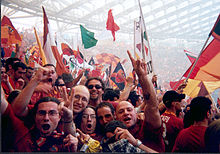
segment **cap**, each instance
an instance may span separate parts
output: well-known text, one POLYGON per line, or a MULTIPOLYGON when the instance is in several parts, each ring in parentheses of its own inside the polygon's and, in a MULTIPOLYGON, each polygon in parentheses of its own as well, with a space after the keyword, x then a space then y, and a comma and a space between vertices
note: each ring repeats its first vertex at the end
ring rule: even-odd
POLYGON ((185 94, 180 94, 173 90, 169 90, 171 91, 168 91, 164 94, 163 99, 163 103, 166 104, 167 102, 180 101, 185 98, 185 94))

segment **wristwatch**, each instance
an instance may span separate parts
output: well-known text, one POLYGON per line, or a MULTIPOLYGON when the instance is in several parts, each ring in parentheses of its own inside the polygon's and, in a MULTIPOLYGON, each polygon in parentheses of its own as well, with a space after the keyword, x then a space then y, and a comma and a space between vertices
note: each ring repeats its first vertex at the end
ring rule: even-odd
POLYGON ((139 147, 142 143, 140 140, 136 139, 137 140, 137 144, 136 147, 139 147))

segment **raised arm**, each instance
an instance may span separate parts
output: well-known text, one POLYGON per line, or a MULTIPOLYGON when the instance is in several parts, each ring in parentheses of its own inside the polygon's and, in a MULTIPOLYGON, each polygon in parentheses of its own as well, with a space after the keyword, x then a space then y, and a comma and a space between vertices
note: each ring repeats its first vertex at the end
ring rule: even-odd
POLYGON ((31 99, 31 97, 35 89, 40 82, 40 81, 44 80, 47 76, 42 72, 47 71, 48 71, 47 68, 39 68, 35 75, 27 85, 15 99, 12 104, 12 108, 15 114, 15 115, 20 116, 27 116, 28 112, 28 107, 27 107, 31 99))
POLYGON ((6 100, 4 91, 2 87, 1 88, 1 115, 3 115, 7 108, 8 104, 7 100, 6 100))
POLYGON ((145 115, 145 122, 149 123, 154 129, 159 128, 160 128, 162 123, 161 120, 159 111, 158 106, 158 102, 154 88, 152 83, 149 79, 147 75, 147 66, 145 62, 139 60, 136 60, 132 57, 130 52, 128 50, 127 52, 132 63, 132 65, 134 69, 137 74, 143 91, 144 101, 146 104, 144 113, 145 115))
POLYGON ((127 83, 123 91, 121 92, 118 102, 125 101, 127 100, 131 91, 134 90, 135 86, 133 83, 133 79, 130 77, 129 77, 125 80, 127 80, 127 83))
MULTIPOLYGON (((73 99, 70 99, 71 101, 69 105, 69 102, 61 103, 61 114, 62 120, 64 124, 63 123, 64 129, 65 130, 63 130, 65 134, 70 134, 76 137, 76 129, 75 124, 73 118, 73 99)), ((70 97, 72 98, 74 93, 74 90, 72 90, 71 95, 70 97)))

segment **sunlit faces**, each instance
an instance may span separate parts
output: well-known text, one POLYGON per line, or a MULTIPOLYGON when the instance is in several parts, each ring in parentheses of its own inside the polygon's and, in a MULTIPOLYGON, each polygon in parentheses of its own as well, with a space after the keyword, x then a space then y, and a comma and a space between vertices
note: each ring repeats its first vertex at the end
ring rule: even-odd
POLYGON ((116 120, 118 120, 124 123, 127 127, 128 128, 129 128, 134 125, 136 124, 137 120, 137 115, 136 110, 135 110, 133 105, 127 101, 123 101, 119 103, 116 108, 116 120))
POLYGON ((94 109, 93 109, 89 107, 85 109, 82 116, 81 126, 80 126, 82 131, 85 133, 89 134, 94 133, 96 126, 96 115, 94 109))
POLYGON ((73 112, 75 113, 79 113, 84 109, 85 109, 88 104, 89 100, 90 94, 87 88, 88 87, 86 87, 82 85, 77 85, 79 86, 74 87, 73 107, 73 112))
POLYGON ((36 126, 39 130, 41 134, 41 135, 45 136, 49 136, 57 127, 59 121, 61 117, 60 117, 58 109, 58 104, 54 102, 43 102, 38 105, 38 109, 36 113, 35 122, 36 126))
POLYGON ((26 69, 21 68, 23 67, 18 67, 18 68, 14 73, 14 78, 16 81, 20 78, 24 79, 24 75, 26 74, 26 69))
POLYGON ((102 107, 97 110, 97 114, 98 120, 101 126, 105 127, 106 124, 111 121, 114 120, 114 116, 112 114, 111 109, 107 106, 103 106, 105 107, 102 107))
POLYGON ((95 80, 90 80, 88 84, 88 88, 90 93, 90 99, 93 100, 97 100, 98 98, 102 98, 102 95, 104 92, 102 88, 102 85, 100 81, 98 80, 93 79, 95 80))
POLYGON ((57 76, 57 74, 55 68, 52 66, 46 66, 45 68, 49 69, 49 72, 44 72, 44 75, 48 75, 47 76, 46 82, 49 82, 53 84, 55 83, 57 76))

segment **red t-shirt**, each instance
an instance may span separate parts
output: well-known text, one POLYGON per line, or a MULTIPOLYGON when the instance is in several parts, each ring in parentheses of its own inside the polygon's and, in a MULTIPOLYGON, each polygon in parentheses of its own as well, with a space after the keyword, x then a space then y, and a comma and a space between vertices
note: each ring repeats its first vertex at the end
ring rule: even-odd
POLYGON ((178 135, 175 142, 172 152, 201 152, 203 151, 205 146, 204 137, 205 132, 207 128, 206 126, 193 126, 193 125, 187 128, 182 130, 178 135))
POLYGON ((40 92, 34 92, 31 98, 31 104, 33 105, 40 99, 44 97, 52 97, 59 98, 60 97, 59 93, 55 90, 51 90, 51 92, 50 93, 40 92))
MULTIPOLYGON (((16 117, 14 113, 10 104, 8 104, 7 108, 3 115, 2 116, 2 140, 3 142, 2 147, 2 151, 17 151, 16 145, 16 141, 17 142, 29 131, 24 125, 22 121, 16 117)), ((24 143, 20 143, 23 144, 24 146, 24 143)))
MULTIPOLYGON (((5 82, 1 82, 1 85, 4 90, 5 94, 8 95, 10 94, 10 90, 8 86, 5 82)), ((14 90, 16 88, 15 85, 15 84, 11 77, 9 77, 9 82, 11 85, 14 90)))
POLYGON ((179 132, 184 128, 183 119, 176 117, 175 113, 171 113, 166 111, 161 116, 162 121, 165 123, 166 127, 166 140, 168 141, 168 145, 166 145, 166 152, 171 152, 174 144, 175 142, 175 140, 179 132))
POLYGON ((143 144, 156 151, 160 152, 164 152, 165 150, 165 146, 162 135, 163 129, 161 125, 161 127, 157 129, 153 129, 150 124, 148 124, 142 120, 138 119, 136 125, 133 127, 129 129, 128 129, 131 134, 137 139, 141 140, 143 144))

